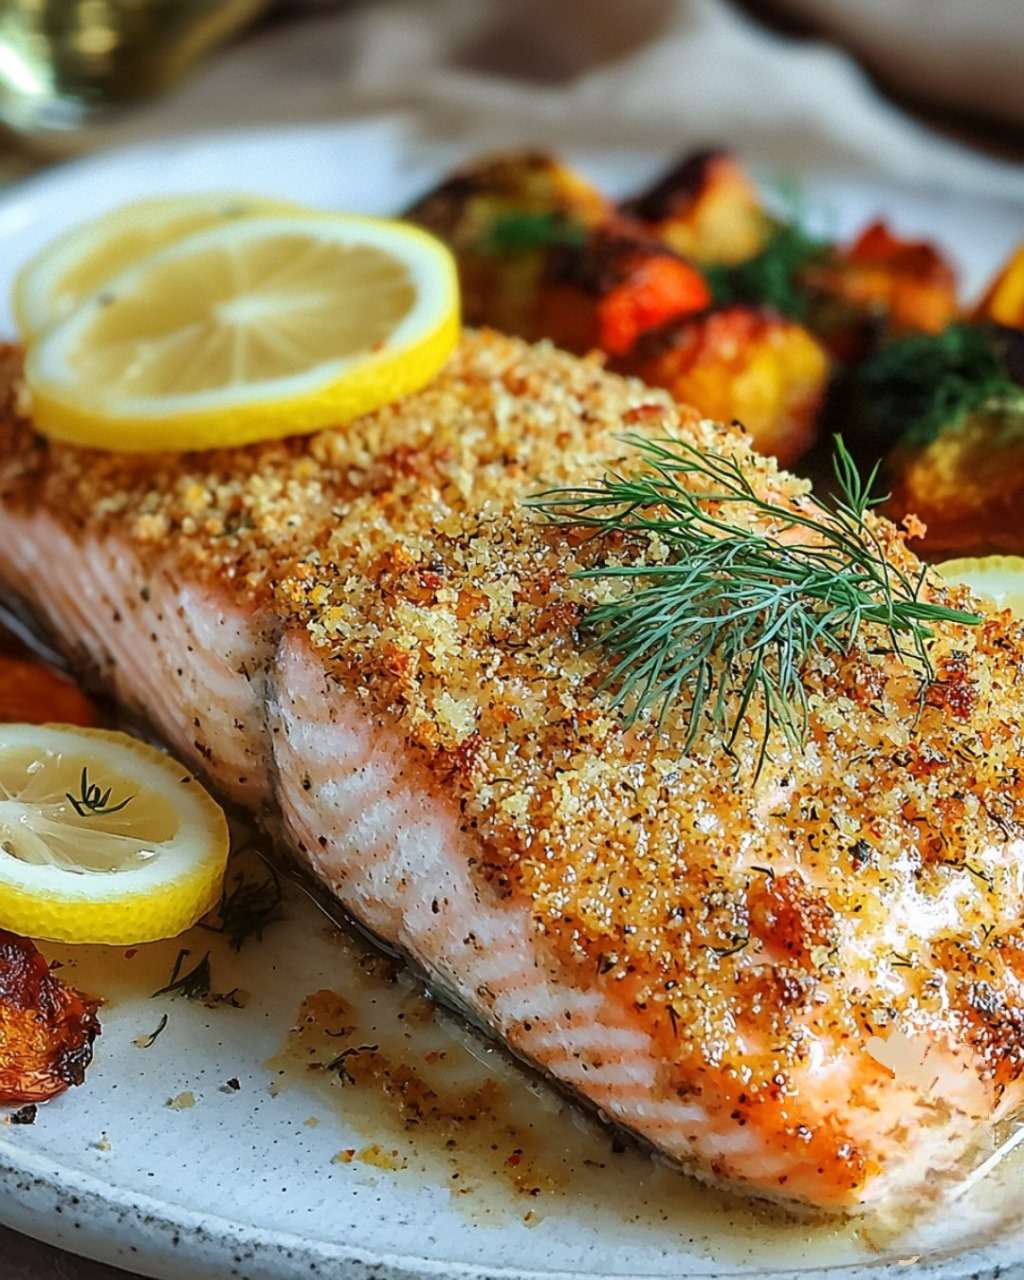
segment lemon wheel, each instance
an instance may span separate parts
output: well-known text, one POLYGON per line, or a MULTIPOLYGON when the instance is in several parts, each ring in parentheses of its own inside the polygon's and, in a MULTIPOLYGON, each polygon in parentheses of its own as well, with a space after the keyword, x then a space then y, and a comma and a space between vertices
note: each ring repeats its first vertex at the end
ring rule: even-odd
POLYGON ((990 600, 1000 608, 1008 608, 1018 617, 1024 619, 1024 556, 992 555, 983 557, 952 559, 935 565, 937 569, 950 583, 967 585, 976 595, 990 600))
POLYGON ((28 936, 77 943, 133 944, 173 936, 188 928, 218 901, 230 847, 225 815, 192 775, 173 759, 122 733, 60 725, 0 724, 0 927, 28 936))
POLYGON ((30 342, 72 313, 110 278, 147 256, 194 232, 255 214, 299 210, 301 206, 242 193, 214 192, 149 199, 128 204, 80 225, 50 243, 21 269, 15 281, 12 301, 16 323, 23 341, 30 342))
POLYGON ((280 214, 244 218, 189 236, 121 273, 30 349, 26 369, 36 426, 47 435, 82 445, 128 451, 175 451, 239 445, 339 425, 422 387, 437 373, 455 345, 460 325, 455 265, 448 250, 428 234, 401 223, 346 215, 280 214))

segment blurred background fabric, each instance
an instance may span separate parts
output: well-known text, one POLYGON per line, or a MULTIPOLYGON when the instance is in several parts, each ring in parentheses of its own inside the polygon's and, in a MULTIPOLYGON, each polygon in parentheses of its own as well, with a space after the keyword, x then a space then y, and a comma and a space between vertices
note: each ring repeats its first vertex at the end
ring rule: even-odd
POLYGON ((173 92, 73 139, 76 146, 106 145, 189 131, 402 110, 425 135, 465 138, 478 146, 518 143, 640 145, 681 151, 699 142, 725 141, 747 157, 795 170, 810 167, 883 170, 908 180, 952 184, 996 194, 1024 192, 1024 137, 1015 161, 990 158, 915 121, 881 92, 851 54, 824 38, 830 28, 877 62, 887 79, 979 109, 1006 122, 1024 121, 1024 3, 1020 0, 786 0, 737 7, 722 0, 354 0, 340 4, 280 4, 264 23, 201 66, 173 92), (760 21, 787 11, 814 18, 823 34, 788 35, 760 21))
POLYGON ((955 108, 1024 131, 1024 4, 1019 0, 775 0, 760 7, 769 12, 775 11, 802 18, 811 28, 848 46, 877 73, 886 87, 937 107, 955 108))

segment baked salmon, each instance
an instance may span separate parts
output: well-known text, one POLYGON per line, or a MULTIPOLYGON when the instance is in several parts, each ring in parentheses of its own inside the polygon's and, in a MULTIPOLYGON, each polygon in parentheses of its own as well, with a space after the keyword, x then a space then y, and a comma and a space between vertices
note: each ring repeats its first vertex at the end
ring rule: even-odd
MULTIPOLYGON (((423 391, 334 432, 207 455, 120 457, 45 443, 19 411, 17 352, 8 353, 0 444, 0 579, 83 670, 150 723, 222 795, 255 811, 361 924, 408 955, 441 993, 537 1068, 700 1178, 782 1200, 849 1212, 907 1194, 960 1167, 1024 1101, 1024 623, 986 610, 979 626, 935 623, 928 685, 866 625, 848 653, 814 656, 802 676, 810 707, 805 742, 775 741, 758 771, 762 710, 752 700, 731 755, 711 727, 686 750, 684 712, 629 727, 601 690, 602 658, 580 642, 577 625, 599 588, 572 576, 589 554, 575 531, 542 523, 522 500, 543 486, 588 483, 623 456, 622 431, 671 434, 738 460, 757 491, 784 503, 802 501, 808 486, 752 452, 741 432, 694 419, 664 395, 547 346, 471 332, 441 375, 423 391)), ((894 525, 874 525, 887 557, 916 565, 894 525)), ((966 593, 929 578, 925 589, 947 604, 970 603, 966 593)))

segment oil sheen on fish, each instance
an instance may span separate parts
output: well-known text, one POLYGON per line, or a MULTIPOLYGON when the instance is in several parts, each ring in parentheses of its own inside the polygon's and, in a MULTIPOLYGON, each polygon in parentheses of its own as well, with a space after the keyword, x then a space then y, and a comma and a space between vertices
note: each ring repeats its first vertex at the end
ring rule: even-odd
MULTIPOLYGON (((570 577, 587 552, 573 533, 538 523, 521 501, 543 485, 588 482, 623 455, 620 432, 673 433, 740 459, 759 490, 782 502, 800 501, 808 487, 750 451, 741 433, 694 420, 662 395, 551 348, 472 333, 428 389, 336 432, 206 456, 117 457, 46 444, 17 413, 17 353, 9 352, 0 453, 0 582, 34 611, 80 668, 94 670, 119 700, 142 713, 224 795, 261 813, 354 917, 411 958, 516 1052, 702 1178, 840 1212, 915 1193, 987 1141, 994 1123, 1024 1103, 1024 625, 990 610, 979 626, 936 625, 930 685, 865 627, 848 657, 817 656, 805 672, 811 723, 802 748, 777 741, 758 776, 762 710, 750 704, 733 759, 710 729, 684 754, 685 714, 672 712, 661 728, 626 728, 599 688, 603 666, 575 630, 597 587, 570 577)), ((915 565, 896 528, 877 524, 887 555, 915 565)), ((935 578, 926 589, 946 604, 969 600, 935 578)))

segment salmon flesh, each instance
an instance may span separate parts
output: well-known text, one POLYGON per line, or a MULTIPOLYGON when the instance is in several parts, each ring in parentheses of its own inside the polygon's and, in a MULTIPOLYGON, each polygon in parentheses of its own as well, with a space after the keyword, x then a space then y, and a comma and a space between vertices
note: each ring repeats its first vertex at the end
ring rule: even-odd
MULTIPOLYGON (((629 465, 620 433, 673 434, 739 460, 758 491, 782 503, 806 501, 807 485, 752 452, 740 432, 697 420, 663 395, 547 346, 471 332, 443 373, 425 390, 335 432, 220 453, 129 458, 45 443, 20 408, 18 352, 5 353, 0 434, 0 586, 36 615, 74 664, 147 720, 221 795, 255 812, 362 925, 416 961, 432 982, 519 1055, 702 1179, 782 1200, 849 1212, 921 1189, 960 1167, 1024 1101, 1024 623, 984 607, 981 625, 935 624, 929 683, 866 626, 847 653, 814 656, 803 673, 811 719, 802 745, 777 740, 757 773, 764 709, 751 702, 732 755, 710 726, 687 753, 685 709, 672 709, 662 726, 627 727, 600 687, 607 661, 581 642, 578 623, 603 586, 571 576, 593 550, 571 531, 538 522, 522 498, 546 486, 591 483, 608 467, 629 465)), ((901 533, 881 520, 875 528, 886 555, 915 568, 901 533)), ((929 576, 925 591, 961 608, 969 597, 929 576)))

